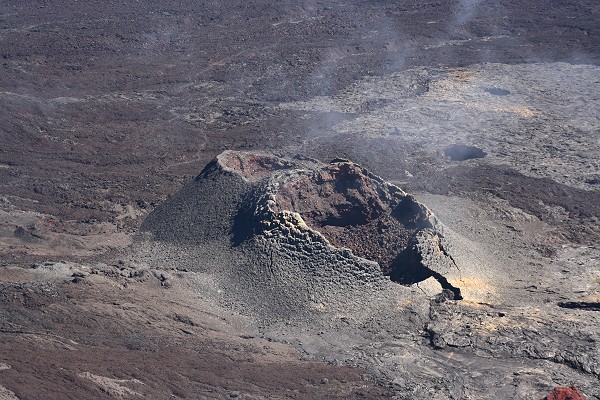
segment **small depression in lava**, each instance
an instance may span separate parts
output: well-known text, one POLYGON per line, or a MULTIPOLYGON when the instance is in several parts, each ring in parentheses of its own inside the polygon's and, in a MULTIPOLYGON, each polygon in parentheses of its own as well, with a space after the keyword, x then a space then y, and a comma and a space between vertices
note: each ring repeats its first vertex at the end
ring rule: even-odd
POLYGON ((463 161, 471 159, 481 158, 486 157, 487 153, 478 147, 459 144, 453 144, 444 148, 444 155, 449 158, 453 161, 463 161))
POLYGON ((494 87, 489 87, 484 89, 487 93, 497 96, 506 96, 510 94, 511 92, 508 90, 500 88, 494 87))

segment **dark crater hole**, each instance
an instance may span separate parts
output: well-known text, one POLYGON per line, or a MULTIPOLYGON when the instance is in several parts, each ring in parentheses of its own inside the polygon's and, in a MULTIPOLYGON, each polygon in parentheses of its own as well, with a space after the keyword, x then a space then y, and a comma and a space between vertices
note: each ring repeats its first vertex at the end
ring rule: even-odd
POLYGON ((481 149, 477 147, 458 144, 452 144, 444 149, 444 155, 454 161, 463 161, 471 159, 481 158, 486 157, 487 153, 481 149))
POLYGON ((493 87, 483 89, 488 93, 497 96, 506 96, 510 94, 510 91, 509 91, 505 89, 493 87))

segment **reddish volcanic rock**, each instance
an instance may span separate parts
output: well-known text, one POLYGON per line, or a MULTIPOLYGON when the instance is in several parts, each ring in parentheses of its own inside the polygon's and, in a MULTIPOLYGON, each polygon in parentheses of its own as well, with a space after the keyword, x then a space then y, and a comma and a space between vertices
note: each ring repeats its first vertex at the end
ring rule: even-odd
POLYGON ((411 240, 422 230, 434 228, 431 212, 402 190, 385 182, 362 167, 347 160, 338 158, 325 165, 303 156, 296 155, 290 158, 262 152, 246 152, 226 151, 217 158, 221 168, 240 176, 246 181, 252 183, 267 179, 272 182, 266 191, 273 195, 272 211, 276 213, 285 212, 297 212, 308 226, 321 234, 335 246, 351 249, 355 255, 378 262, 385 275, 394 275, 394 260, 411 244, 411 240))
POLYGON ((407 247, 409 240, 421 229, 432 227, 426 210, 399 189, 383 183, 370 174, 363 168, 346 160, 338 159, 320 168, 318 172, 312 175, 303 175, 289 180, 281 185, 277 194, 275 207, 276 211, 289 210, 298 212, 310 227, 320 232, 335 246, 349 248, 357 255, 378 262, 385 273, 390 273, 391 263, 398 254, 407 247), (410 214, 410 222, 401 214, 410 214))
POLYGON ((541 400, 586 400, 583 396, 579 391, 575 385, 571 387, 557 387, 547 396, 541 400))

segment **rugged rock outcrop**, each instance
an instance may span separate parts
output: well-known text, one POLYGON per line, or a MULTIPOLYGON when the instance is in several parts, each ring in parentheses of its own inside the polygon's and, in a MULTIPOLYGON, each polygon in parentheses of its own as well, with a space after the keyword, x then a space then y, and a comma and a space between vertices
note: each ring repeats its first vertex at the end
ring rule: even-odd
POLYGON ((553 390, 552 393, 542 399, 544 400, 584 400, 583 396, 575 386, 570 387, 558 387, 553 390))
POLYGON ((393 281, 408 285, 434 277, 442 288, 451 291, 455 299, 460 299, 460 290, 448 283, 444 275, 457 267, 445 249, 443 229, 430 210, 399 188, 382 180, 362 167, 344 159, 336 159, 327 164, 300 155, 286 156, 267 153, 226 151, 210 162, 196 179, 149 215, 142 228, 151 232, 155 241, 188 249, 185 257, 188 267, 198 271, 213 271, 237 298, 245 298, 244 304, 257 304, 258 300, 280 305, 292 314, 308 301, 318 307, 340 301, 336 294, 346 295, 354 291, 374 292, 393 281), (247 299, 260 293, 261 299, 247 299))

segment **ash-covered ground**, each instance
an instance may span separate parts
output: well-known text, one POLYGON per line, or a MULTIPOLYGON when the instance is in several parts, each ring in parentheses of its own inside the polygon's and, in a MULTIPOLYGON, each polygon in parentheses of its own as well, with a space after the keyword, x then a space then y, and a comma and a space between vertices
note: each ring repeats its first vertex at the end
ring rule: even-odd
POLYGON ((0 3, 0 362, 0 399, 194 398, 324 398, 541 399, 556 387, 576 385, 587 399, 599 398, 600 222, 600 6, 593 0, 498 0, 334 2, 308 1, 161 2, 73 1, 18 2, 9 0, 0 3), (240 150, 264 160, 255 165, 243 156, 229 160, 230 176, 206 165, 225 150, 240 150))

